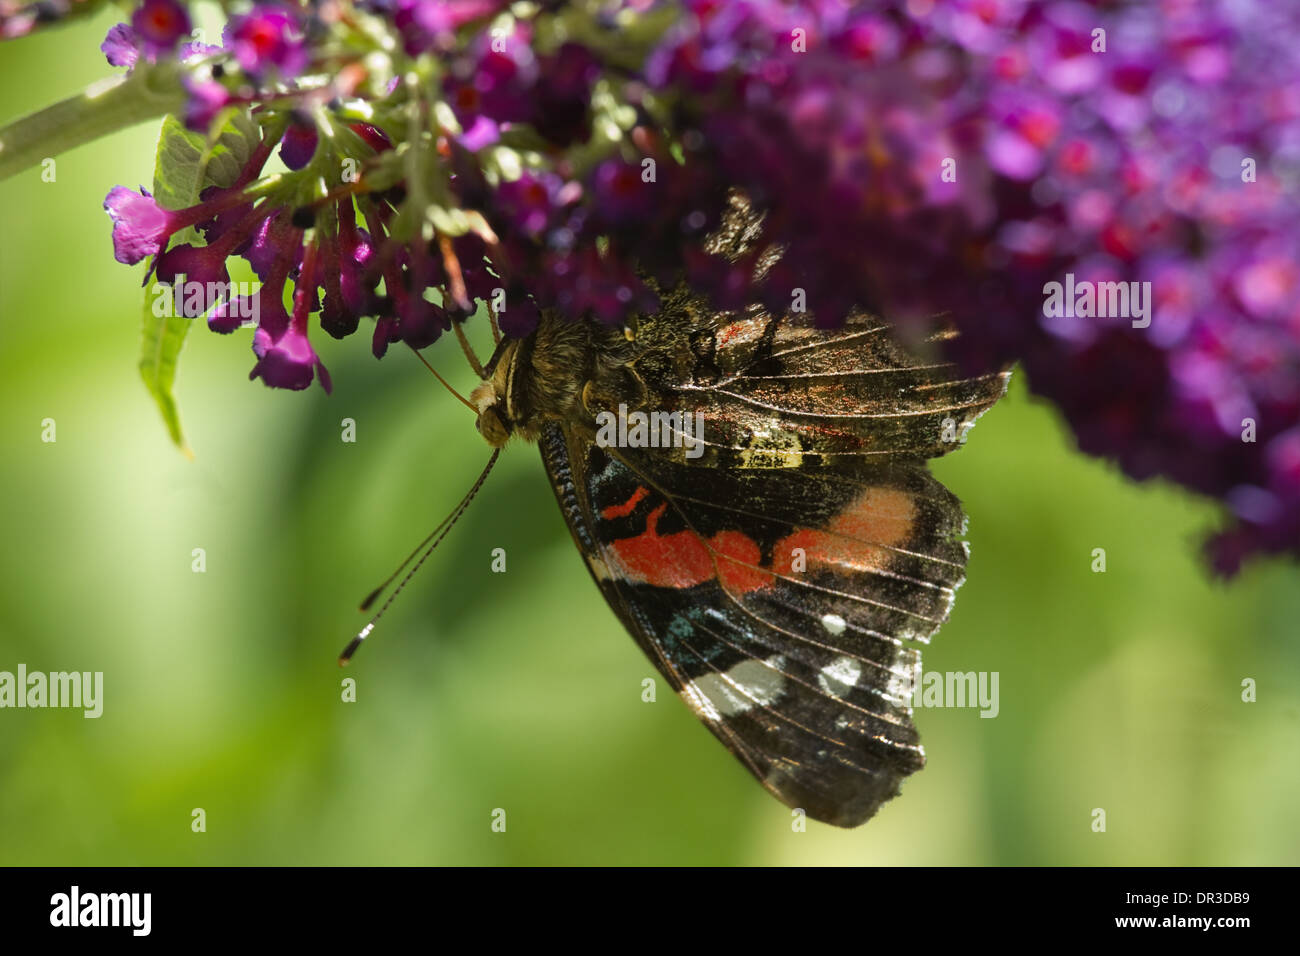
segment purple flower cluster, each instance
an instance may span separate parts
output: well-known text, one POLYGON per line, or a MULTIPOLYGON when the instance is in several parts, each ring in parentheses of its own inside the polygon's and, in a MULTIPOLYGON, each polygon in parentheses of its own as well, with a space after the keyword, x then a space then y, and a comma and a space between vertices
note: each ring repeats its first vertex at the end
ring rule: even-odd
POLYGON ((770 210, 764 238, 789 250, 758 294, 777 307, 802 287, 819 322, 834 325, 850 307, 871 307, 904 326, 943 312, 961 327, 960 357, 976 366, 1021 360, 1033 388, 1062 407, 1084 452, 1113 458, 1135 479, 1163 476, 1228 503, 1234 521, 1209 544, 1215 569, 1230 575, 1252 551, 1300 553, 1300 229, 1300 52, 1292 41, 1300 27, 1300 7, 1250 0, 1230 5, 1182 0, 1125 5, 1017 0, 879 3, 852 10, 839 3, 700 2, 649 61, 648 77, 659 90, 680 92, 679 136, 699 144, 700 157, 770 210), (1044 309, 1047 282, 1064 282, 1068 272, 1079 282, 1150 283, 1151 314, 1145 327, 1126 314, 1063 318, 1044 309))
MULTIPOLYGON (((370 0, 354 4, 261 3, 231 15, 221 46, 186 51, 187 125, 205 132, 232 109, 253 110, 265 137, 237 183, 188 210, 164 211, 148 196, 117 188, 107 198, 119 261, 152 257, 160 280, 177 274, 221 280, 229 255, 244 256, 263 282, 253 375, 274 387, 302 388, 327 376, 307 338, 309 315, 339 339, 373 317, 372 350, 379 357, 396 341, 422 349, 486 302, 506 335, 527 335, 542 309, 614 325, 657 306, 656 289, 684 278, 726 310, 757 302, 784 311, 805 302, 811 322, 830 327, 866 307, 919 335, 940 315, 962 330, 954 355, 974 368, 1022 361, 1032 386, 1063 409, 1085 452, 1115 459, 1134 478, 1166 477, 1225 502, 1232 521, 1210 544, 1214 567, 1228 575, 1252 552, 1300 552, 1300 167, 1300 9, 1263 0, 1161 0, 1132 4, 1053 0, 888 0, 864 5, 831 0, 632 0, 590 13, 546 2, 525 14, 502 0, 370 0), (733 263, 704 250, 734 187, 767 214, 749 260, 733 263), (1133 290, 1118 312, 1048 308, 1050 284, 1133 290), (168 247, 169 237, 194 225, 207 244, 168 247), (760 279, 754 261, 775 244, 786 252, 760 279), (275 149, 288 172, 271 181, 263 169, 275 149), (350 161, 360 177, 339 176, 350 161)), ((189 23, 177 0, 144 0, 129 26, 116 27, 103 47, 111 62, 126 66, 175 51, 189 23)), ((207 321, 219 333, 238 327, 236 303, 211 301, 207 321)))

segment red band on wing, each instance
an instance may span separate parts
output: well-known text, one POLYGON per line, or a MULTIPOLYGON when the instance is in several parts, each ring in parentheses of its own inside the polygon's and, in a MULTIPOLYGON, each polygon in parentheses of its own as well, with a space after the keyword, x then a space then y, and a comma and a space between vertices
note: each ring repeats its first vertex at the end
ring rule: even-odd
POLYGON ((630 515, 635 509, 638 503, 646 497, 648 490, 645 486, 639 486, 625 504, 607 507, 602 512, 602 517, 607 520, 611 520, 630 515))
MULTIPOLYGON (((662 503, 648 515, 645 530, 633 537, 616 540, 610 546, 619 561, 624 579, 660 587, 689 588, 715 578, 715 572, 722 586, 732 591, 744 592, 767 586, 772 580, 771 573, 758 567, 761 556, 759 546, 742 532, 734 530, 720 531, 706 542, 693 531, 685 530, 665 535, 658 534, 657 526, 668 505, 662 503)), ((611 510, 632 509, 626 505, 603 512, 608 517, 611 510)), ((631 501, 639 500, 641 488, 631 501)))
MULTIPOLYGON (((751 537, 738 530, 721 530, 706 541, 689 529, 661 536, 656 526, 668 507, 662 502, 648 514, 645 530, 634 536, 613 541, 610 545, 624 580, 660 587, 690 588, 716 577, 728 592, 743 593, 767 587, 774 579, 774 572, 792 576, 817 566, 854 570, 877 570, 886 567, 891 549, 907 541, 915 524, 915 503, 908 493, 892 488, 871 488, 858 497, 824 529, 799 529, 778 541, 773 551, 774 570, 761 566, 761 548, 751 537), (802 549, 804 561, 802 568, 795 560, 795 549, 802 549)), ((626 503, 603 510, 606 519, 629 515, 648 492, 640 486, 626 503)))
POLYGON ((689 588, 713 577, 713 565, 706 547, 698 536, 688 530, 666 535, 658 534, 656 525, 668 506, 662 502, 648 515, 645 530, 636 536, 613 541, 611 547, 622 566, 623 577, 628 580, 660 587, 689 588))
POLYGON ((887 565, 892 549, 909 540, 915 523, 915 506, 913 498, 906 492, 890 488, 870 488, 857 498, 824 529, 800 529, 779 541, 773 550, 773 562, 780 574, 797 573, 795 549, 802 549, 807 568, 818 565, 854 570, 881 570, 887 565))

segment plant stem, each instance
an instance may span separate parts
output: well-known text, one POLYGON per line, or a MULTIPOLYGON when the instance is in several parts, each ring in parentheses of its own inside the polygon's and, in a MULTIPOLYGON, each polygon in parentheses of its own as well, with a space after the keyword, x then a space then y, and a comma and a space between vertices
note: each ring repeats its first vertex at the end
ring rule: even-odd
POLYGON ((179 80, 179 71, 175 62, 139 63, 129 75, 91 86, 86 91, 12 122, 0 130, 0 181, 5 179, 48 158, 111 133, 180 109, 185 99, 179 80))

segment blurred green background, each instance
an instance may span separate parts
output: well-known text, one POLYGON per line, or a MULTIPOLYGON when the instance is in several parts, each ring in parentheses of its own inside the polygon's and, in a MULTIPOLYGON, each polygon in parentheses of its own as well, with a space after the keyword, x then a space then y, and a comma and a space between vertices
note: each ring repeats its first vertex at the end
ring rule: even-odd
MULTIPOLYGON (((1197 537, 1214 522, 1214 509, 1168 486, 1134 486, 1106 465, 1078 456, 1053 410, 1028 398, 1021 380, 972 434, 970 446, 935 467, 968 508, 973 558, 951 620, 925 655, 926 670, 1000 671, 1001 714, 985 720, 973 708, 917 712, 930 763, 863 829, 792 832, 789 811, 768 796, 661 684, 658 703, 642 703, 640 681, 654 672, 606 607, 574 550, 533 448, 512 445, 476 503, 346 673, 334 657, 361 622, 355 604, 462 495, 487 457, 470 416, 407 354, 374 361, 365 334, 341 343, 313 336, 335 380, 336 394, 273 392, 249 380, 249 332, 223 339, 196 328, 182 358, 178 392, 195 462, 176 451, 136 373, 141 267, 115 264, 102 199, 113 185, 151 182, 156 123, 60 156, 54 184, 33 170, 0 184, 0 440, 4 448, 0 484, 0 669, 104 671, 105 715, 93 721, 72 710, 0 710, 0 864, 1293 864, 1300 860, 1300 598, 1294 566, 1255 566, 1229 587, 1208 581, 1196 561, 1197 537), (506 548, 508 573, 490 573, 490 551, 506 548), (1258 680, 1258 703, 1240 701, 1244 677, 1258 680), (341 702, 342 677, 357 678, 357 702, 341 702), (341 419, 356 419, 356 444, 340 441, 341 419), (41 442, 42 419, 57 420, 57 443, 41 442), (1108 572, 1090 571, 1095 547, 1107 549, 1108 572), (192 549, 205 548, 207 573, 192 573, 192 549), (194 807, 206 810, 207 832, 190 831, 194 807), (507 832, 491 832, 491 812, 506 809, 507 832), (1107 832, 1090 828, 1095 807, 1107 810, 1107 832)), ((114 18, 106 12, 85 25, 0 46, 0 121, 45 105, 110 72, 96 48, 114 18)), ((452 340, 439 343, 429 357, 464 390, 474 383, 452 340)))

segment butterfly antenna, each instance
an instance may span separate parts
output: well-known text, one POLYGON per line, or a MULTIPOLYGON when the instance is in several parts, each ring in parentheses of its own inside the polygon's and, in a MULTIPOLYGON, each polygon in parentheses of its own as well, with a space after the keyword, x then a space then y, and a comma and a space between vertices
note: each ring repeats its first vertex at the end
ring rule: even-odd
POLYGON ((371 592, 361 604, 361 611, 368 610, 381 593, 395 580, 419 553, 419 559, 401 580, 377 612, 349 643, 338 658, 339 666, 346 666, 350 660, 403 589, 449 532, 459 518, 466 510, 486 480, 499 457, 500 449, 495 449, 477 480, 455 508, 420 544, 382 584, 371 592))
POLYGON ((482 379, 485 377, 484 369, 461 327, 461 323, 457 321, 453 320, 452 325, 462 349, 475 373, 482 379))
MULTIPOLYGON (((463 312, 467 314, 471 311, 471 305, 459 260, 456 254, 450 237, 444 234, 437 238, 442 257, 444 270, 448 278, 447 292, 451 301, 463 312)), ((483 368, 462 330, 460 322, 453 318, 452 325, 462 349, 474 370, 481 380, 484 376, 483 368)))
POLYGON ((452 395, 478 415, 478 411, 477 407, 458 392, 443 378, 414 346, 409 346, 416 356, 425 366, 452 395))

